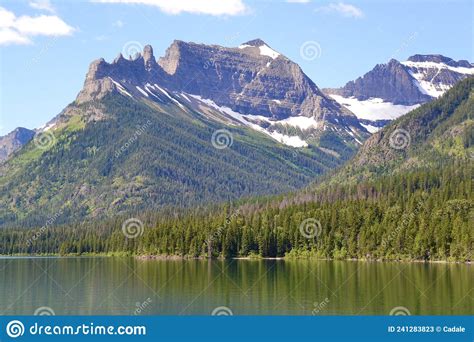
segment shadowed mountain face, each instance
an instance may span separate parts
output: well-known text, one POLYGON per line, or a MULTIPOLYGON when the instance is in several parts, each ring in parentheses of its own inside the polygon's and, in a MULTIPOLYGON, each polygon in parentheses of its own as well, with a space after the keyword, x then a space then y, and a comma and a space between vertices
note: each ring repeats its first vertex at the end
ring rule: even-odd
POLYGON ((35 133, 34 131, 22 127, 18 127, 7 135, 0 138, 0 163, 6 160, 9 156, 22 147, 27 143, 34 137, 35 133))

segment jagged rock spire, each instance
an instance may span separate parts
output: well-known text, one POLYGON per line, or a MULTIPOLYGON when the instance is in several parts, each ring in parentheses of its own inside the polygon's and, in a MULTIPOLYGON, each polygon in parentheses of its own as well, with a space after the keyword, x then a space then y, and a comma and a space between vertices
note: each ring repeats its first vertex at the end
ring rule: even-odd
POLYGON ((155 58, 153 54, 153 49, 151 45, 146 45, 143 50, 143 57, 146 70, 148 70, 148 71, 156 67, 157 63, 155 58))

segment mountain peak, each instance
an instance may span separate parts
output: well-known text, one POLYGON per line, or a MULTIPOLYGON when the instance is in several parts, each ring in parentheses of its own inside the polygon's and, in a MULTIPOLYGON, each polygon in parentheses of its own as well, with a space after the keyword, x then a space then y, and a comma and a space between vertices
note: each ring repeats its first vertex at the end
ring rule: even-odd
POLYGON ((35 130, 31 130, 22 127, 18 127, 9 133, 5 136, 0 136, 0 164, 4 161, 13 153, 18 150, 24 145, 29 142, 33 138, 35 134, 35 130))
POLYGON ((421 62, 426 62, 441 63, 454 67, 462 67, 469 68, 474 67, 466 60, 462 60, 456 61, 451 58, 444 56, 440 54, 416 54, 414 55, 409 57, 407 61, 412 62, 418 63, 421 62))
POLYGON ((258 47, 266 45, 269 46, 261 39, 257 38, 249 41, 242 44, 243 46, 247 46, 258 47))

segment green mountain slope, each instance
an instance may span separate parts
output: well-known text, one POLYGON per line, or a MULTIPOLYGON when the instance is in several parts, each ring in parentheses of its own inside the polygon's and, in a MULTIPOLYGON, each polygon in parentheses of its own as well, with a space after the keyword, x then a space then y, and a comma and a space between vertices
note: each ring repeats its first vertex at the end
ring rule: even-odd
POLYGON ((386 127, 369 138, 351 161, 332 178, 336 182, 351 180, 358 181, 380 175, 393 174, 421 168, 435 168, 449 163, 453 160, 471 160, 474 153, 473 143, 474 139, 474 78, 470 77, 460 82, 438 99, 422 106, 391 123, 386 127))
POLYGON ((255 199, 239 206, 223 206, 218 208, 189 210, 184 215, 171 212, 135 213, 142 223, 134 236, 127 235, 124 225, 131 216, 117 217, 112 220, 81 225, 47 228, 47 234, 42 230, 2 230, 0 239, 4 241, 0 248, 0 254, 31 253, 99 253, 162 254, 188 256, 221 256, 226 257, 259 255, 265 257, 285 256, 294 257, 380 259, 471 261, 474 247, 474 234, 472 230, 474 203, 472 176, 474 170, 472 160, 472 138, 473 78, 461 82, 434 103, 425 105, 385 128, 363 146, 362 151, 330 180, 292 196, 264 199, 255 199), (390 147, 389 136, 399 126, 410 133, 411 142, 402 149, 390 147))
POLYGON ((91 218, 100 218, 124 212, 160 208, 166 206, 184 206, 238 199, 245 196, 288 192, 305 186, 316 176, 339 165, 351 155, 353 150, 344 145, 333 144, 329 152, 314 146, 296 149, 281 144, 263 134, 242 126, 225 125, 221 119, 222 113, 206 107, 206 115, 191 108, 176 104, 165 96, 156 101, 136 100, 120 94, 110 94, 101 99, 79 104, 73 103, 57 118, 54 127, 32 141, 1 166, 0 193, 0 224, 39 226, 54 216, 56 223, 91 218), (212 137, 217 131, 222 133, 221 141, 212 137), (228 145, 214 147, 213 140, 215 144, 223 143, 228 145))

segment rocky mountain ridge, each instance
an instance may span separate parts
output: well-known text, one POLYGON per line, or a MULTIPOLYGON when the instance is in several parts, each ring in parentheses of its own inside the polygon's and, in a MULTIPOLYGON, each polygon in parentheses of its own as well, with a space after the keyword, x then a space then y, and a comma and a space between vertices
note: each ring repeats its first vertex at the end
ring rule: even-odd
MULTIPOLYGON (((95 60, 90 66, 83 88, 75 101, 79 104, 101 98, 112 91, 130 97, 160 102, 160 98, 164 96, 172 99, 177 104, 195 106, 197 100, 200 106, 211 106, 229 116, 235 124, 243 124, 272 136, 288 135, 288 130, 306 131, 307 136, 319 136, 323 130, 330 130, 348 141, 359 145, 369 134, 351 112, 323 93, 298 65, 274 50, 259 38, 233 48, 175 41, 170 46, 163 57, 156 60, 151 46, 145 46, 143 52, 129 59, 124 58, 121 54, 110 64, 103 59, 95 60)), ((307 146, 300 131, 300 146, 307 146)))
POLYGON ((366 126, 381 127, 388 121, 396 118, 414 109, 420 105, 428 102, 440 96, 458 82, 467 77, 474 74, 474 65, 465 60, 456 61, 448 57, 440 55, 424 55, 418 54, 410 57, 402 63, 392 58, 387 64, 378 64, 371 71, 340 88, 332 89, 324 89, 324 91, 341 104, 352 111, 366 126))

